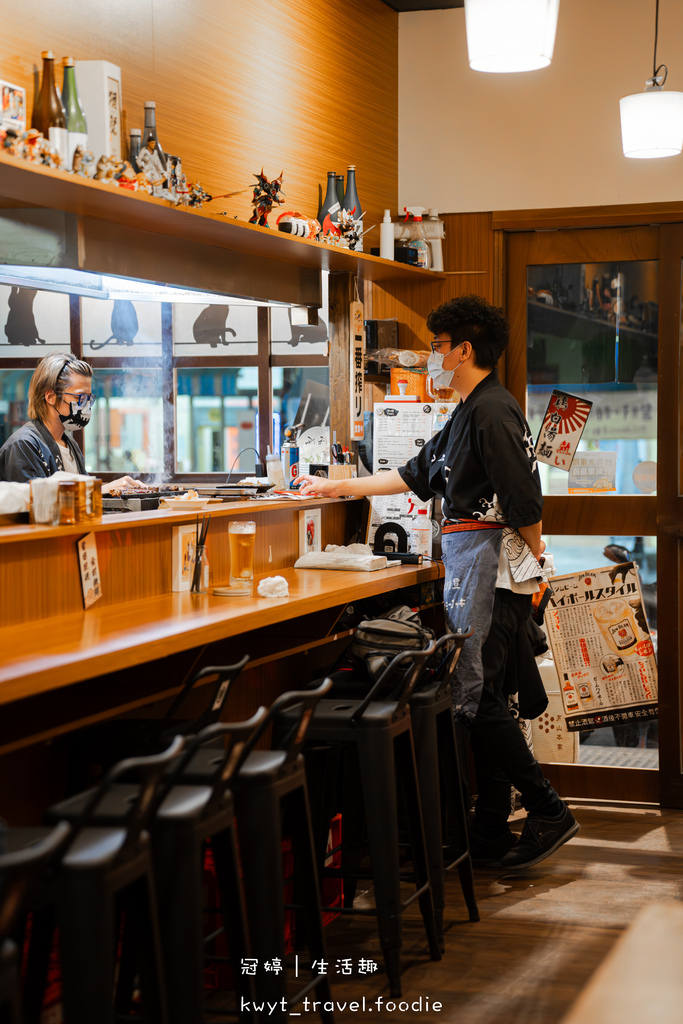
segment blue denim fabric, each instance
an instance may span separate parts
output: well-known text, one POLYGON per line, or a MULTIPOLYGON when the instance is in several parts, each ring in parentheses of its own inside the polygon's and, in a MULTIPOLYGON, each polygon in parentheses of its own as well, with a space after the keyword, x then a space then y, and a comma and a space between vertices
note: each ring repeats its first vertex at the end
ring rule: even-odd
POLYGON ((501 531, 496 529, 481 529, 442 534, 442 551, 445 568, 444 601, 446 620, 451 631, 463 633, 472 628, 472 636, 464 645, 456 670, 453 698, 455 716, 470 724, 476 715, 484 682, 484 677, 481 651, 490 629, 501 541, 501 531))

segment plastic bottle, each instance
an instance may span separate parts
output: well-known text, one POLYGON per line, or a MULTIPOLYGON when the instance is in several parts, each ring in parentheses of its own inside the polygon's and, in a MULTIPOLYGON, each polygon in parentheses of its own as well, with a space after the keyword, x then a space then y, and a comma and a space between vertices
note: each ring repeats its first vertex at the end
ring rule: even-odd
POLYGON ((279 489, 284 489, 286 485, 281 457, 275 453, 271 453, 269 447, 266 458, 266 471, 269 482, 279 489))
POLYGON ((383 221, 380 226, 380 258, 394 260, 394 227, 391 218, 391 211, 385 208, 383 221))
POLYGON ((66 57, 62 60, 63 68, 62 102, 65 111, 68 136, 68 150, 66 168, 72 170, 74 153, 77 146, 81 146, 83 151, 87 150, 88 140, 86 119, 81 106, 75 76, 74 61, 72 57, 66 57))
POLYGON ((408 263, 427 270, 431 265, 431 251, 425 235, 424 228, 422 224, 422 216, 426 208, 419 206, 413 207, 404 207, 406 218, 413 217, 417 234, 417 238, 409 242, 408 263))
POLYGON ((418 509, 417 519, 411 529, 411 553, 414 554, 430 555, 431 541, 432 532, 431 523, 427 509, 418 509))
POLYGON ((443 261, 443 254, 442 239, 444 236, 444 229, 443 222, 439 221, 438 209, 434 208, 429 209, 428 223, 431 227, 428 239, 431 251, 431 269, 437 272, 443 272, 444 268, 443 261))

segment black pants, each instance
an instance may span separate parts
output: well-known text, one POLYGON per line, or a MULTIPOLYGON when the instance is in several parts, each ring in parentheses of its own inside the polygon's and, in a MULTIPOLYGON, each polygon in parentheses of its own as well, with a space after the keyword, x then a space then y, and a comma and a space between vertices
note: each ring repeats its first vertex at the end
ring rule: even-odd
POLYGON ((556 816, 562 812, 563 804, 544 776, 532 754, 517 723, 508 710, 507 696, 502 694, 508 650, 517 631, 531 612, 531 597, 496 587, 490 631, 482 649, 484 686, 478 712, 469 729, 476 771, 478 793, 475 816, 477 829, 489 838, 506 830, 510 809, 511 783, 521 793, 522 803, 529 813, 544 816, 556 816))

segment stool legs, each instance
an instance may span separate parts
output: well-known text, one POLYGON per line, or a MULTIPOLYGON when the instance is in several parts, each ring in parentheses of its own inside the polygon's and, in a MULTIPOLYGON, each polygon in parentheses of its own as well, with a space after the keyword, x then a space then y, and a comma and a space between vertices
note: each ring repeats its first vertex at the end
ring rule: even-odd
MULTIPOLYGON (((211 844, 214 857, 223 921, 233 965, 235 990, 240 1001, 240 1007, 247 1003, 251 1006, 253 999, 253 993, 249 977, 241 973, 240 964, 241 956, 246 956, 249 948, 245 908, 242 895, 239 860, 234 827, 231 826, 211 837, 211 844)), ((252 1009, 240 1013, 240 1017, 244 1022, 256 1019, 252 1009)))
POLYGON ((398 818, 394 753, 394 739, 388 730, 358 736, 357 748, 361 774, 378 922, 379 936, 392 996, 401 996, 400 963, 400 951, 402 942, 401 903, 399 868, 398 818))
POLYGON ((441 952, 444 952, 443 923, 445 903, 445 872, 444 868, 439 769, 439 761, 436 755, 438 742, 434 725, 434 716, 430 710, 416 707, 411 710, 411 720, 413 732, 416 766, 424 828, 425 842, 429 863, 429 876, 431 880, 435 919, 441 952))
POLYGON ((169 1006, 169 1024, 202 1024, 204 1017, 203 971, 202 862, 202 846, 192 826, 180 828, 157 821, 154 836, 154 856, 159 912, 169 1006))
POLYGON ((80 880, 62 877, 58 881, 59 904, 58 916, 65 1019, 71 1024, 115 1024, 114 1008, 115 920, 113 897, 104 879, 95 877, 85 884, 80 880))
POLYGON ((432 960, 441 960, 441 947, 435 920, 427 853, 425 843, 417 774, 411 732, 406 730, 395 738, 395 749, 399 786, 402 797, 417 889, 420 894, 418 898, 432 960))
POLYGON ((269 786, 245 786, 236 793, 236 807, 241 848, 249 850, 249 855, 242 858, 245 899, 249 918, 252 953, 260 968, 255 1000, 257 1007, 262 1003, 274 1005, 273 1013, 268 1015, 269 1021, 285 1023, 287 1019, 285 972, 263 971, 262 963, 278 958, 284 960, 284 928, 281 809, 279 796, 269 786))
MULTIPOLYGON (((451 710, 448 708, 436 715, 436 741, 439 759, 439 772, 441 785, 446 795, 447 805, 451 808, 455 834, 457 854, 455 860, 464 897, 469 914, 470 921, 475 922, 480 920, 475 893, 473 872, 469 849, 466 811, 463 796, 458 750, 451 710)), ((452 864, 446 867, 448 871, 452 864)))

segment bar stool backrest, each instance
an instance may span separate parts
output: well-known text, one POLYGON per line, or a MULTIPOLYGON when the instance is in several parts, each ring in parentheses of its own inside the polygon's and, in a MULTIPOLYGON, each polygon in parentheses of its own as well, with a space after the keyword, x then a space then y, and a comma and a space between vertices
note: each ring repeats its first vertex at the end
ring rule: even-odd
POLYGON ((237 773, 265 731, 281 712, 291 708, 296 709, 296 718, 288 732, 277 744, 277 749, 285 751, 286 756, 281 769, 284 773, 291 768, 301 752, 310 720, 317 704, 330 690, 333 684, 332 679, 326 678, 317 689, 301 691, 289 691, 277 697, 248 741, 245 743, 233 773, 237 773))
POLYGON ((143 830, 147 828, 156 807, 155 797, 167 769, 183 750, 186 740, 181 736, 176 736, 166 750, 159 754, 122 760, 113 766, 105 775, 86 803, 80 816, 73 824, 72 839, 83 829, 91 826, 96 827, 98 823, 93 815, 114 783, 131 782, 137 784, 137 791, 126 819, 127 834, 119 853, 119 857, 135 844, 143 830))
POLYGON ((42 839, 15 852, 0 853, 0 946, 12 932, 30 887, 41 871, 54 861, 58 859, 68 843, 72 830, 68 822, 60 822, 42 839))
POLYGON ((218 722, 232 685, 249 661, 249 655, 245 655, 241 660, 233 665, 221 666, 206 666, 197 672, 187 681, 160 723, 160 734, 168 738, 171 727, 177 734, 185 735, 198 733, 211 724, 218 722), (184 723, 176 721, 180 709, 193 689, 201 685, 211 685, 211 694, 205 710, 200 717, 184 723))
POLYGON ((396 700, 396 708, 394 712, 394 719, 401 716, 418 682, 427 668, 427 664, 436 650, 437 643, 433 641, 421 651, 410 650, 402 652, 394 657, 375 684, 371 688, 351 717, 351 722, 355 724, 360 720, 372 702, 381 699, 396 700))

